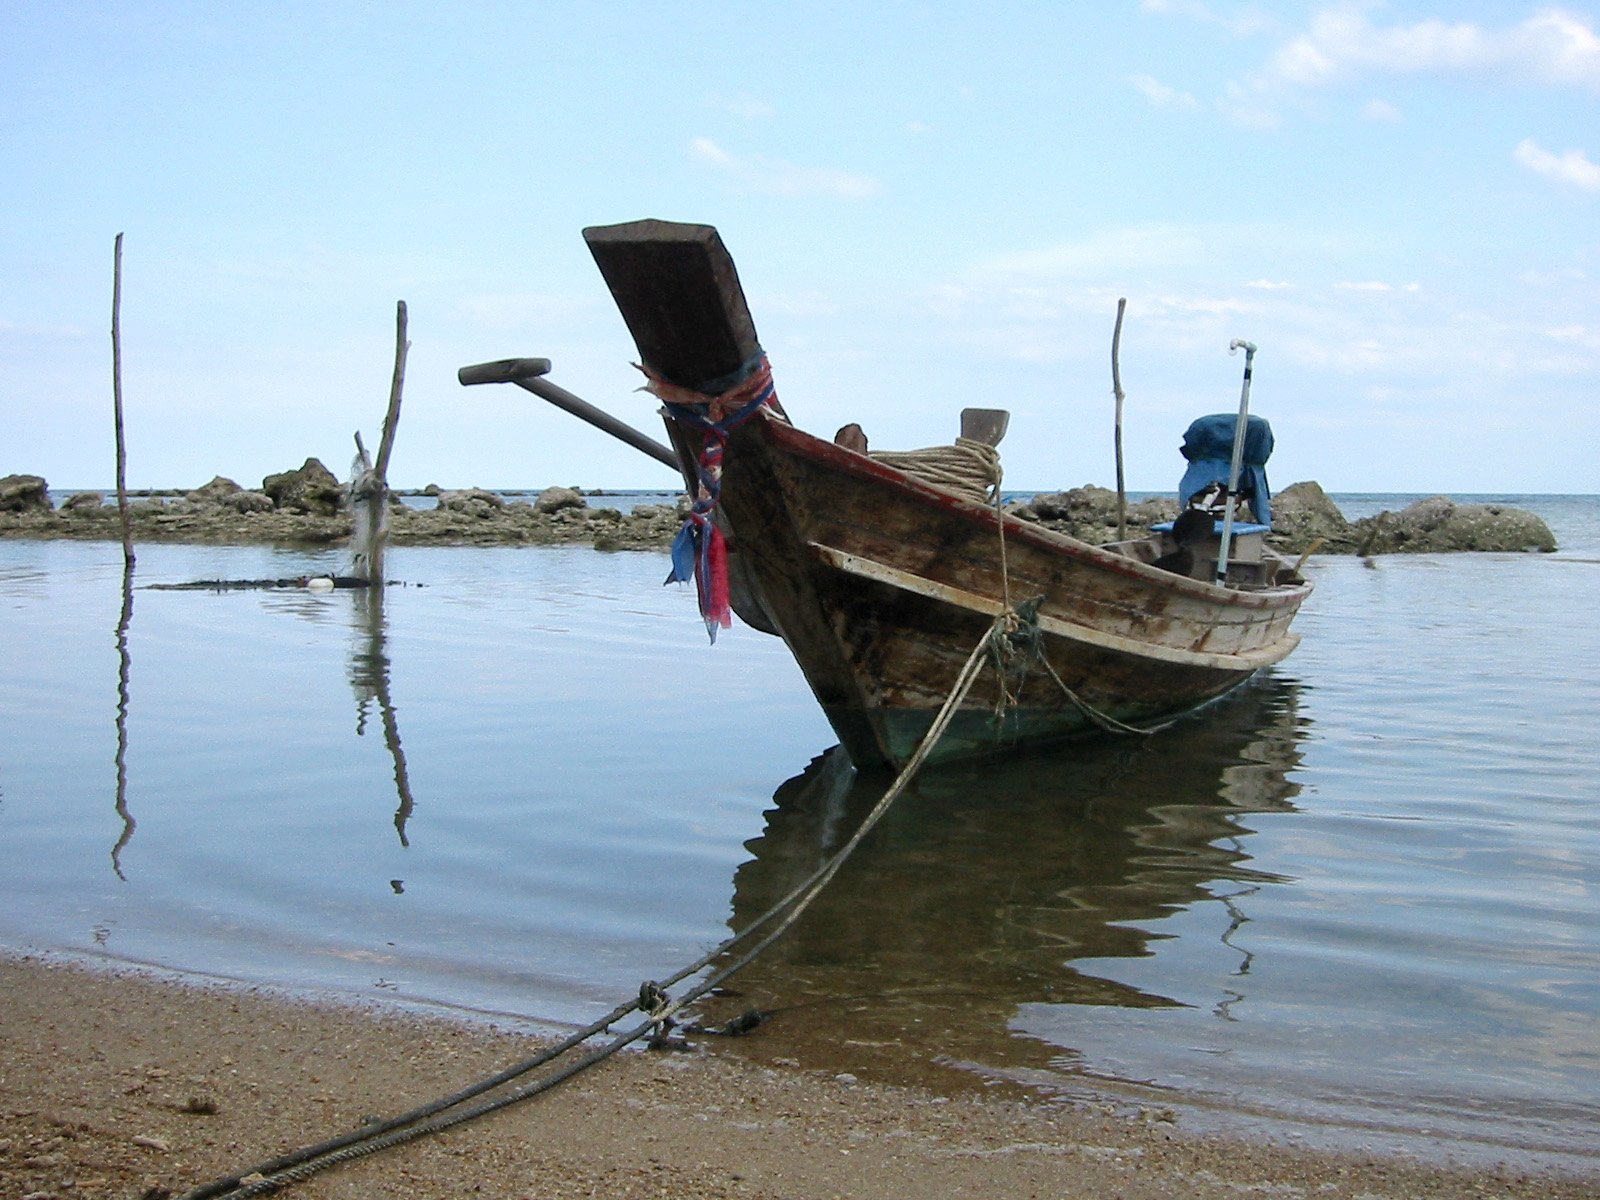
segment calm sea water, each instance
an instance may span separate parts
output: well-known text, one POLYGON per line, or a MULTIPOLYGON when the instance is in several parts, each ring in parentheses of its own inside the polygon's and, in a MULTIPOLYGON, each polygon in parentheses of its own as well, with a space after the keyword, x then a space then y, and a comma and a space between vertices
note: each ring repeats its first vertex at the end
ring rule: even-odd
MULTIPOLYGON (((1314 559, 1317 591, 1299 620, 1304 643, 1286 663, 1204 713, 1150 740, 1089 743, 996 766, 926 774, 799 924, 708 1018, 760 1005, 777 1017, 721 1051, 876 1077, 1110 1093, 1187 1106, 1195 1122, 1260 1119, 1300 1134, 1468 1157, 1512 1156, 1600 1170, 1600 671, 1600 497, 1516 497, 1556 529, 1560 554, 1314 559)), ((568 549, 395 549, 381 601, 345 592, 155 590, 154 583, 295 576, 339 567, 338 554, 235 547, 143 546, 127 609, 117 545, 0 540, 0 945, 166 967, 192 975, 499 1014, 546 1028, 582 1023, 726 937, 844 839, 876 793, 853 777, 780 643, 739 628, 707 647, 688 591, 661 587, 665 556, 568 549)), ((1340 497, 1352 517, 1404 500, 1340 497)))

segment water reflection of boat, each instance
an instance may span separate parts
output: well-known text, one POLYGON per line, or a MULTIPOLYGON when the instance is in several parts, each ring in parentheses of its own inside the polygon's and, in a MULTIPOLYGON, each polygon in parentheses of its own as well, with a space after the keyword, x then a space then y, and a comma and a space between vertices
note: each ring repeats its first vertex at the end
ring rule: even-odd
MULTIPOLYGON (((1292 770, 1299 761, 1295 683, 1269 676, 1218 704, 1203 721, 1188 721, 1135 746, 1102 744, 967 770, 951 768, 922 778, 901 798, 794 929, 739 978, 740 998, 725 1003, 795 1008, 747 1043, 758 1056, 788 1055, 852 1070, 881 1061, 899 1073, 910 1064, 950 1060, 1015 1063, 1029 1052, 1006 1032, 1019 1006, 1035 1002, 1160 1008, 1178 1001, 1079 970, 1075 961, 1151 955, 1164 934, 1143 926, 1199 904, 1216 904, 1215 935, 1229 959, 1231 993, 1245 989, 1249 950, 1238 945, 1244 894, 1276 878, 1252 868, 1245 844, 1250 813, 1294 811, 1292 770)), ((736 873, 731 926, 741 928, 784 894, 848 838, 883 786, 857 776, 835 750, 778 789, 763 835, 747 844, 753 855, 736 873)))

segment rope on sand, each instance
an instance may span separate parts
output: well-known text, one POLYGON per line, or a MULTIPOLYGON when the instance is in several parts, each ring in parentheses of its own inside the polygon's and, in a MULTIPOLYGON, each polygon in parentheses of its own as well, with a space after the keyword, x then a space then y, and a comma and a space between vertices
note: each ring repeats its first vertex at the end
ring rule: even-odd
POLYGON ((389 1119, 371 1122, 358 1129, 205 1184, 184 1194, 179 1200, 258 1196, 277 1191, 332 1167, 449 1128, 531 1098, 600 1063, 633 1042, 662 1035, 676 1013, 733 977, 783 935, 798 919, 911 782, 948 727, 991 656, 991 644, 1015 626, 1015 615, 1003 612, 974 647, 949 694, 914 754, 847 842, 821 866, 751 924, 666 980, 643 983, 638 996, 555 1046, 463 1090, 389 1119), (544 1076, 471 1106, 467 1103, 560 1058, 634 1011, 643 1012, 648 1019, 544 1076), (697 973, 775 920, 777 925, 731 963, 719 968, 673 1000, 666 989, 697 973))

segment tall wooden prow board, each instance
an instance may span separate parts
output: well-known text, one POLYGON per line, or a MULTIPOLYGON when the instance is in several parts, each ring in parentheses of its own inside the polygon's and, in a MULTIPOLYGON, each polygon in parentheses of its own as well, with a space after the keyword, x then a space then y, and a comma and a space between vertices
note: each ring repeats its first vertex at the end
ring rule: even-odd
POLYGON ((644 364, 676 385, 716 394, 739 382, 739 372, 760 353, 755 327, 733 262, 714 227, 649 219, 621 224, 586 228, 582 233, 634 340, 644 364))
MULTIPOLYGON (((760 353, 756 332, 734 264, 713 226, 643 219, 623 224, 585 228, 583 235, 636 344, 642 363, 671 383, 716 396, 739 382, 760 353)), ((743 557, 729 542, 729 565, 732 608, 748 625, 770 635, 779 632, 743 557)), ((699 443, 678 422, 667 420, 667 431, 682 465, 689 495, 696 495, 699 443)))

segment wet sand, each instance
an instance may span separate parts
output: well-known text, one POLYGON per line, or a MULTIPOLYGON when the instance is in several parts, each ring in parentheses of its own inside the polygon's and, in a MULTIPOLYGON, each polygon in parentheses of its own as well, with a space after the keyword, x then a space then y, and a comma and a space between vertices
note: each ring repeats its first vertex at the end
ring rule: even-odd
MULTIPOLYGON (((789 1198, 958 1196, 1088 1198, 1307 1196, 1359 1199, 1491 1196, 1551 1200, 1600 1196, 1600 1179, 1430 1165, 1395 1158, 1332 1154, 1265 1140, 1194 1135, 1169 1113, 1130 1113, 1103 1105, 936 1093, 753 1064, 716 1052, 714 1044, 691 1053, 627 1052, 543 1096, 453 1130, 335 1168, 282 1194, 307 1197, 688 1197, 789 1198)), ((256 989, 204 987, 149 973, 97 970, 39 957, 0 957, 0 1197, 165 1197, 455 1090, 529 1056, 537 1041, 486 1025, 388 1009, 326 1006, 256 989)))

